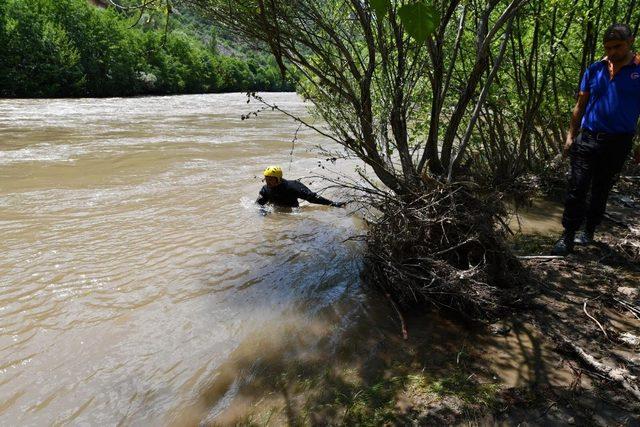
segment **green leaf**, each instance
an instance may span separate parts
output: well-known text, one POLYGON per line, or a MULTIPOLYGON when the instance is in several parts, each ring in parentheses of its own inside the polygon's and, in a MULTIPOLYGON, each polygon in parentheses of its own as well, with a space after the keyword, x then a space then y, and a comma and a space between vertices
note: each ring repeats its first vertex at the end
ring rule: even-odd
POLYGON ((369 0, 369 2, 375 13, 378 18, 383 18, 391 7, 391 0, 369 0))
POLYGON ((418 42, 423 42, 434 32, 439 22, 439 18, 434 7, 426 2, 422 1, 417 3, 407 4, 399 8, 398 13, 401 21, 404 26, 407 33, 418 42))

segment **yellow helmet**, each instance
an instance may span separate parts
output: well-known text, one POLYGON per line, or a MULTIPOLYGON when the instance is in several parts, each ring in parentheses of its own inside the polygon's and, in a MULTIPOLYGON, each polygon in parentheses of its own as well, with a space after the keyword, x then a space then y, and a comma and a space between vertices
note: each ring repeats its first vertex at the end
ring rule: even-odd
POLYGON ((280 182, 282 179, 283 173, 281 167, 279 166, 269 166, 264 170, 263 175, 266 177, 276 177, 280 182))

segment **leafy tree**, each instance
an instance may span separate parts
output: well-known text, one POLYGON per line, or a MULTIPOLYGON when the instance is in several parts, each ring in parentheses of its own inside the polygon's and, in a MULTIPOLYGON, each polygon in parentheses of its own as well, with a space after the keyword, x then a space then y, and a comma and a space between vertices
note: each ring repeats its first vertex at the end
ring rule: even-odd
POLYGON ((25 1, 13 1, 4 5, 2 30, 4 51, 0 68, 2 87, 1 94, 11 96, 52 96, 62 92, 68 95, 76 94, 82 83, 82 76, 79 67, 79 54, 64 28, 55 22, 44 19, 42 13, 36 13, 48 7, 47 3, 41 0, 27 0, 25 1))
POLYGON ((505 5, 498 1, 464 3, 460 1, 436 1, 432 4, 425 1, 379 0, 367 2, 356 0, 335 0, 324 2, 308 0, 286 1, 240 0, 232 2, 209 0, 193 0, 212 18, 226 26, 227 30, 269 45, 283 72, 289 63, 302 77, 301 92, 311 100, 329 128, 324 133, 356 154, 369 165, 384 184, 397 193, 404 193, 421 185, 420 177, 427 166, 432 173, 453 177, 468 147, 468 129, 473 127, 502 60, 515 15, 526 0, 515 0, 505 5), (416 138, 412 131, 426 116, 429 123, 426 138, 416 138), (469 68, 457 67, 461 56, 469 62, 469 68), (476 23, 472 28, 467 22, 476 23))
POLYGON ((209 40, 206 43, 209 50, 213 55, 217 55, 218 53, 218 32, 216 28, 215 27, 211 27, 209 40))
POLYGON ((251 73, 246 63, 237 59, 228 57, 220 57, 215 66, 215 74, 218 87, 223 91, 237 91, 244 87, 251 87, 252 85, 251 73))
POLYGON ((602 54, 600 36, 603 29, 614 21, 629 22, 636 33, 640 24, 640 9, 636 0, 571 0, 566 2, 535 0, 487 0, 471 2, 432 0, 335 0, 319 3, 308 0, 284 1, 244 0, 229 2, 218 0, 191 0, 231 34, 269 46, 280 67, 288 73, 297 69, 301 94, 313 101, 317 112, 329 126, 323 131, 365 160, 387 187, 399 192, 418 183, 425 171, 450 179, 471 172, 487 186, 506 186, 527 171, 544 169, 558 152, 582 71, 602 54))

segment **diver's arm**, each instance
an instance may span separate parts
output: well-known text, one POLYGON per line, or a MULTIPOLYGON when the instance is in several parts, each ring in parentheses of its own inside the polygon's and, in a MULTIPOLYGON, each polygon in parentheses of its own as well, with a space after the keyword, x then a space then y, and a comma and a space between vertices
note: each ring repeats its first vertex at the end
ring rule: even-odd
POLYGON ((262 206, 266 204, 269 200, 269 198, 264 188, 264 187, 260 190, 259 194, 259 198, 256 201, 256 203, 262 206))
POLYGON ((311 203, 323 205, 328 205, 336 207, 340 207, 344 206, 344 203, 337 203, 323 197, 312 191, 307 187, 303 184, 298 181, 293 181, 294 185, 293 186, 296 192, 296 196, 311 203))

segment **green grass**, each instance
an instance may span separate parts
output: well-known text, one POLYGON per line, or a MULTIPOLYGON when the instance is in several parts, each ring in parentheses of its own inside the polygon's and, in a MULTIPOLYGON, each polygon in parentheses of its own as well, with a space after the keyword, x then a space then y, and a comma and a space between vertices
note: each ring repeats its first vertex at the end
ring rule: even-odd
POLYGON ((473 376, 461 371, 457 371, 450 376, 437 380, 430 385, 430 389, 436 394, 440 396, 456 396, 466 403, 485 407, 492 408, 496 405, 497 399, 501 386, 496 383, 479 383, 473 380, 473 376))
MULTIPOLYGON (((358 369, 347 367, 333 367, 307 374, 283 374, 277 388, 287 388, 289 401, 289 413, 284 401, 266 405, 257 404, 236 424, 245 426, 288 423, 301 426, 310 425, 319 420, 330 425, 363 426, 376 426, 388 424, 403 424, 418 420, 427 413, 428 405, 446 397, 454 397, 458 410, 477 413, 495 407, 502 387, 496 383, 480 383, 467 370, 457 366, 441 375, 428 374, 399 364, 380 371, 372 378, 364 379, 358 369)), ((283 394, 276 390, 274 396, 283 394)))
POLYGON ((531 235, 517 234, 511 237, 510 242, 514 251, 520 255, 527 255, 546 254, 553 245, 558 236, 554 235, 531 235))

